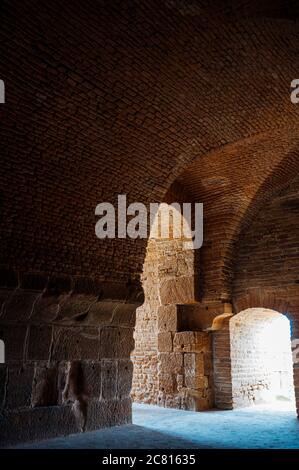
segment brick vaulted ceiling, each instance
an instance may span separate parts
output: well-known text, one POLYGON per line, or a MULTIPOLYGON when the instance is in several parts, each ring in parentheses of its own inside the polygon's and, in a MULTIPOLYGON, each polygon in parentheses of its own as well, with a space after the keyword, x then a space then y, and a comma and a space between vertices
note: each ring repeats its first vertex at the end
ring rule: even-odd
POLYGON ((127 279, 141 273, 146 241, 97 240, 94 235, 94 208, 101 201, 116 202, 117 194, 126 193, 131 201, 160 201, 177 177, 194 199, 205 203, 206 245, 203 254, 206 288, 210 296, 229 297, 230 274, 233 246, 244 223, 252 217, 264 201, 296 175, 299 164, 299 107, 290 102, 290 84, 299 72, 299 34, 296 22, 291 20, 279 1, 271 10, 269 2, 256 2, 257 8, 246 12, 246 2, 233 2, 233 10, 223 7, 223 2, 120 1, 84 0, 50 1, 40 9, 38 0, 3 0, 1 6, 0 71, 6 85, 6 104, 0 108, 1 168, 1 232, 1 262, 20 269, 88 275, 106 278, 127 279))

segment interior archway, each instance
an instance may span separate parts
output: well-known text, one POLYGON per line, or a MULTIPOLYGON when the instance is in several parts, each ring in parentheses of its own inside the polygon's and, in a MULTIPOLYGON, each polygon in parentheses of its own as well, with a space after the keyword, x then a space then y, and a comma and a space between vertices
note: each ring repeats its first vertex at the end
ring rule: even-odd
POLYGON ((232 380, 232 392, 233 408, 261 404, 278 405, 278 403, 287 403, 295 410, 292 351, 291 346, 290 323, 287 317, 273 310, 261 308, 249 308, 230 318, 230 327, 231 372, 232 380))
POLYGON ((219 327, 213 333, 213 354, 215 397, 215 406, 220 409, 231 409, 245 407, 249 407, 253 405, 265 405, 270 408, 296 411, 294 379, 294 368, 291 338, 291 324, 287 316, 271 309, 265 308, 247 308, 237 314, 226 317, 219 327))
MULTIPOLYGON (((193 360, 198 364, 201 358, 203 368, 203 358, 200 354, 196 355, 196 361, 185 349, 186 338, 180 338, 183 334, 187 333, 192 329, 188 323, 192 317, 192 310, 197 304, 198 293, 197 276, 197 256, 192 243, 184 232, 179 239, 175 234, 175 220, 178 225, 187 224, 191 227, 181 211, 173 210, 170 204, 165 203, 160 205, 159 211, 157 215, 159 230, 155 235, 151 234, 147 248, 147 252, 143 268, 142 280, 145 298, 145 303, 136 311, 135 348, 132 357, 134 365, 134 373, 132 391, 133 401, 187 409, 195 407, 194 401, 190 394, 202 399, 201 405, 208 409, 212 404, 211 393, 208 376, 195 377, 192 365, 187 363, 193 360), (171 209, 170 232, 166 238, 163 229, 168 222, 168 218, 164 214, 171 209)), ((206 337, 206 349, 210 350, 208 334, 201 332, 196 333, 206 337)), ((211 361, 211 356, 206 356, 206 361, 211 361)))

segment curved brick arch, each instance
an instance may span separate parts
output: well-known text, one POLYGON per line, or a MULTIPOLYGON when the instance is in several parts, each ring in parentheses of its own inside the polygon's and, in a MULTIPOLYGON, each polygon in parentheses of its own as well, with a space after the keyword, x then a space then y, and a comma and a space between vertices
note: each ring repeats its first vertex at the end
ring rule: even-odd
POLYGON ((299 167, 299 160, 297 147, 296 143, 294 149, 286 154, 276 166, 274 166, 270 173, 260 185, 254 196, 248 205, 245 212, 240 219, 232 236, 232 244, 229 250, 226 254, 226 258, 230 259, 230 265, 233 266, 236 253, 236 245, 238 245, 238 239, 244 230, 248 229, 254 219, 262 209, 263 205, 275 198, 280 193, 288 188, 291 182, 296 179, 299 167))
POLYGON ((203 299, 208 300, 222 299, 222 301, 230 301, 232 296, 232 282, 234 269, 233 264, 238 238, 241 232, 253 219, 263 205, 286 187, 296 176, 298 169, 298 135, 294 128, 293 130, 283 132, 258 134, 250 138, 241 140, 198 158, 179 176, 178 180, 193 200, 204 202, 204 244, 200 254, 201 262, 201 279, 203 299))
MULTIPOLYGON (((238 26, 250 39, 245 46, 231 38, 231 27, 210 28, 209 34, 200 33, 199 16, 186 17, 179 12, 153 2, 139 2, 135 12, 124 8, 118 12, 111 6, 101 10, 101 2, 95 7, 65 3, 59 19, 43 28, 45 20, 33 0, 27 0, 19 17, 14 40, 10 41, 8 30, 4 30, 5 40, 1 44, 3 58, 15 53, 14 41, 21 42, 24 37, 29 39, 22 49, 19 64, 23 79, 7 67, 3 77, 8 84, 7 105, 2 111, 7 126, 2 138, 7 154, 3 169, 10 176, 2 183, 5 196, 2 215, 6 220, 12 214, 13 240, 4 232, 3 264, 8 262, 16 267, 76 275, 115 276, 115 271, 126 280, 141 273, 146 243, 94 243, 94 207, 102 200, 114 201, 117 193, 126 192, 133 201, 161 200, 171 184, 195 157, 244 138, 251 138, 255 134, 292 125, 297 116, 285 88, 285 81, 275 73, 270 75, 265 65, 268 60, 280 63, 287 50, 289 60, 285 63, 285 76, 296 76, 296 49, 292 47, 294 31, 289 23, 242 21, 238 26), (21 212, 9 203, 12 188, 19 188, 19 196, 30 210, 21 212), (23 172, 11 175, 9 169, 11 154, 23 172), (134 12, 134 41, 124 26, 134 12), (221 59, 231 48, 231 64, 226 70, 221 59), (278 48, 272 33, 273 29, 285 39, 278 48), (256 60, 244 63, 236 61, 236 57, 244 59, 252 55, 256 60), (123 161, 130 157, 130 169, 124 173, 123 161), (26 111, 32 103, 33 118, 27 119, 26 111), (275 97, 281 104, 280 110, 271 105, 275 97), (211 46, 213 54, 201 46, 205 41, 211 46), (271 103, 265 91, 265 82, 271 91, 271 103), (24 57, 29 57, 27 68, 22 66, 24 57), (101 18, 106 27, 98 28, 97 23, 101 18), (23 125, 15 130, 15 118, 23 125), (257 42, 256 35, 262 31, 264 35, 257 42), (93 48, 90 47, 90 34, 93 34, 93 48), (49 239, 45 248, 43 240, 47 235, 49 239), (26 227, 25 233, 21 233, 19 226, 26 227), (255 84, 250 80, 251 75, 256 77, 255 84), (32 9, 29 22, 25 19, 32 9), (141 55, 146 50, 146 61, 141 55), (121 256, 129 251, 131 256, 121 256), (80 19, 73 12, 80 12, 80 19), (105 252, 105 268, 102 258, 105 252), (32 165, 33 171, 25 165, 32 165)), ((55 0, 51 6, 47 6, 45 15, 51 17, 60 6, 55 0)), ((4 11, 8 23, 14 20, 14 3, 4 11)), ((210 20, 214 26, 222 21, 221 5, 218 19, 215 14, 210 20)))
POLYGON ((279 292, 268 291, 265 289, 260 288, 258 289, 254 289, 247 294, 243 296, 241 296, 234 300, 233 307, 234 305, 234 313, 237 314, 247 309, 252 308, 263 308, 276 311, 283 314, 287 316, 293 315, 298 312, 293 311, 292 313, 289 309, 289 302, 284 298, 280 296, 279 292))

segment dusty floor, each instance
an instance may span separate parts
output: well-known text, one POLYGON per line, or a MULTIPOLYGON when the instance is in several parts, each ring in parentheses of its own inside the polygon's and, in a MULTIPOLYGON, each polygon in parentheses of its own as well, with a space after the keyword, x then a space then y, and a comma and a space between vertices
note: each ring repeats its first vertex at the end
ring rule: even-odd
POLYGON ((175 448, 283 448, 299 449, 299 422, 293 409, 288 405, 281 405, 275 410, 265 407, 256 407, 230 411, 222 411, 216 410, 199 413, 154 407, 156 406, 133 404, 133 424, 100 430, 92 432, 28 444, 17 447, 28 448, 64 448, 113 449, 120 448, 124 449, 175 448))

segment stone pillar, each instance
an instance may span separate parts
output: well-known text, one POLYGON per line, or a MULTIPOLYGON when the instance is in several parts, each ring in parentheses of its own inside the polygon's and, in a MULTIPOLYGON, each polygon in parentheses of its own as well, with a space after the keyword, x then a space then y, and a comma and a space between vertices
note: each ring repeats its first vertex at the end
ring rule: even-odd
POLYGON ((190 305, 168 305, 159 307, 158 324, 159 333, 158 336, 158 362, 159 404, 163 406, 179 408, 189 410, 199 411, 211 408, 213 405, 213 384, 212 363, 211 336, 209 332, 195 331, 180 331, 183 327, 187 316, 185 310, 190 311, 190 305))

